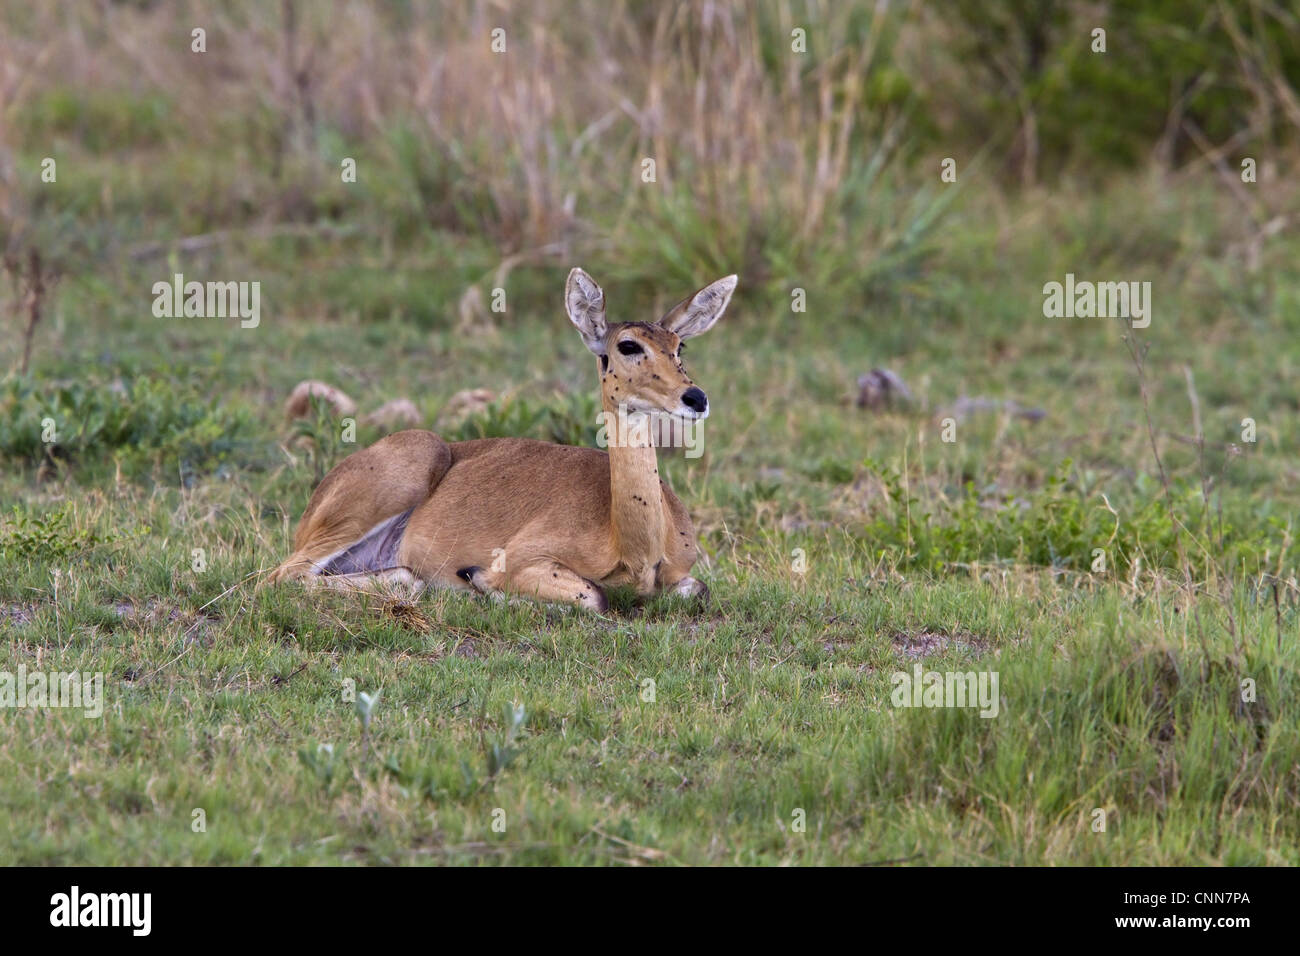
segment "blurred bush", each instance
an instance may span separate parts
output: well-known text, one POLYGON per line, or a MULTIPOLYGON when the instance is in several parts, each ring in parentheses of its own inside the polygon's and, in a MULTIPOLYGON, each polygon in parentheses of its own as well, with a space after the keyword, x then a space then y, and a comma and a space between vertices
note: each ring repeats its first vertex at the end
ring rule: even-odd
POLYGON ((1254 152, 1294 141, 1300 122, 1300 17, 1285 5, 1248 0, 1201 4, 1177 0, 1145 0, 1141 4, 1022 0, 993 4, 973 0, 960 0, 926 12, 934 53, 944 68, 929 75, 923 108, 958 145, 977 142, 990 131, 1005 132, 1004 169, 1024 182, 1053 179, 1064 169, 1107 172, 1155 159, 1167 165, 1180 165, 1202 154, 1204 142, 1254 152), (950 116, 941 117, 940 101, 952 104, 950 116))
POLYGON ((788 295, 790 285, 816 286, 822 299, 865 307, 906 291, 930 270, 935 233, 959 189, 938 182, 938 157, 959 156, 963 184, 971 169, 993 169, 1008 188, 1072 175, 1101 176, 1153 161, 1169 169, 1202 158, 1233 166, 1246 149, 1275 159, 1292 153, 1300 123, 1300 25, 1294 12, 1269 0, 1228 0, 1206 5, 1154 0, 1138 5, 1061 0, 847 3, 777 0, 747 4, 542 2, 505 9, 494 3, 198 2, 27 3, 0 0, 0 56, 10 80, 0 83, 0 246, 35 246, 70 274, 148 257, 141 243, 295 230, 295 237, 346 225, 369 260, 334 290, 370 318, 410 317, 424 326, 446 322, 465 285, 498 285, 516 269, 545 273, 522 286, 515 307, 529 307, 575 260, 621 284, 627 305, 666 307, 681 288, 732 270, 745 275, 741 296, 788 295), (403 266, 429 276, 389 286, 396 248, 410 253, 403 266), (59 161, 58 189, 40 188, 40 162, 48 155, 59 161), (1091 51, 1095 28, 1106 30, 1106 53, 1091 51), (191 50, 193 30, 205 30, 206 53, 191 50), (343 160, 356 160, 356 183, 340 176, 343 160), (492 50, 495 28, 504 29, 505 52, 492 50))

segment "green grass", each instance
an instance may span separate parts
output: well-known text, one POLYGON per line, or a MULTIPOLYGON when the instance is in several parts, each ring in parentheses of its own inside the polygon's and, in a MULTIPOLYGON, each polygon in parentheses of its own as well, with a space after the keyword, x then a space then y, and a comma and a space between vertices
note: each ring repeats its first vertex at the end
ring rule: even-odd
POLYGON ((7 717, 5 858, 13 862, 215 862, 310 863, 498 860, 508 862, 852 863, 899 859, 927 863, 1294 863, 1296 725, 1284 716, 1297 691, 1297 674, 1275 651, 1268 607, 1242 607, 1240 627, 1262 636, 1238 653, 1197 647, 1169 603, 1151 599, 1138 608, 1112 594, 1007 586, 996 581, 878 582, 818 574, 799 587, 758 578, 726 587, 707 614, 692 615, 656 602, 638 617, 598 618, 534 606, 492 607, 447 596, 420 605, 430 624, 404 625, 377 602, 299 597, 290 592, 241 595, 194 613, 232 574, 220 566, 121 619, 101 609, 87 585, 66 581, 61 615, 46 607, 29 623, 15 651, 47 646, 46 667, 105 671, 108 683, 106 720, 60 711, 18 711, 7 717), (899 649, 918 634, 962 635, 924 662, 929 669, 997 669, 1003 700, 1001 716, 986 721, 967 711, 891 709, 889 673, 912 666, 899 649), (503 708, 526 708, 515 760, 492 777, 489 753, 503 738, 503 708), (357 716, 343 694, 347 678, 361 691, 383 690, 364 753, 357 716), (1234 705, 1243 673, 1258 683, 1258 703, 1234 705), (1108 812, 1106 833, 1090 831, 1094 807, 1108 812), (190 831, 195 808, 206 813, 206 833, 190 831), (496 809, 505 810, 505 833, 490 829, 496 809), (798 808, 806 811, 806 832, 791 829, 798 808))
MULTIPOLYGON (((1028 236, 1016 241, 1014 266, 987 260, 977 215, 958 212, 943 251, 945 269, 878 306, 840 301, 794 316, 786 298, 751 293, 687 356, 693 374, 715 399, 703 459, 664 458, 664 472, 697 518, 713 600, 706 609, 619 596, 609 617, 433 593, 411 605, 255 585, 283 554, 314 482, 346 452, 330 419, 296 428, 282 419, 281 402, 299 378, 326 377, 369 407, 405 394, 448 436, 518 433, 585 442, 594 428, 595 370, 557 307, 520 307, 480 336, 455 333, 455 297, 326 314, 312 270, 327 271, 352 239, 279 246, 279 295, 256 331, 215 320, 157 320, 148 315, 147 274, 70 281, 61 291, 58 322, 38 338, 36 376, 2 384, 3 497, 0 667, 104 673, 104 719, 56 709, 0 709, 0 851, 10 863, 324 862, 1297 864, 1300 740, 1294 716, 1300 600, 1293 581, 1297 406, 1284 381, 1297 361, 1284 325, 1286 287, 1253 298, 1200 263, 1185 292, 1162 283, 1146 368, 1179 538, 1153 464, 1133 367, 1116 326, 1042 319, 1040 283, 1065 271, 1028 236), (892 673, 925 669, 998 672, 1002 712, 892 707, 892 673), (879 363, 898 369, 918 395, 916 406, 873 414, 850 403, 855 375, 879 363), (956 443, 940 441, 942 410, 962 393, 1015 399, 1047 412, 1037 423, 990 412, 959 423, 956 443), (439 416, 451 393, 486 386, 507 396, 467 422, 439 416), (1168 436, 1192 431, 1183 364, 1192 369, 1209 446, 1205 457, 1168 436), (346 685, 381 695, 366 741, 346 685), (1246 414, 1259 420, 1260 442, 1223 455, 1246 414), (61 440, 51 448, 38 435, 43 417, 56 418, 61 440), (526 714, 512 741, 506 715, 514 705, 526 714)), ((232 249, 212 274, 239 274, 247 250, 232 249)), ((553 268, 522 277, 523 288, 557 285, 553 268)), ((637 307, 608 285, 616 315, 637 307)), ((1110 261, 1077 248, 1077 262, 1110 261)), ((1092 223, 1079 241, 1103 243, 1092 223)))

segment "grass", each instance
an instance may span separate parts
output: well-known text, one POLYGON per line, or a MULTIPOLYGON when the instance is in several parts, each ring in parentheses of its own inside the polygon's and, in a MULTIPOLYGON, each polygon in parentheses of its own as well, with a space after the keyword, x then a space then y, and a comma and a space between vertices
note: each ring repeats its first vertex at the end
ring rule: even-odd
POLYGON ((60 711, 15 711, 3 751, 7 779, 6 858, 14 862, 114 862, 128 846, 132 862, 300 863, 500 860, 506 862, 858 863, 899 859, 927 863, 1294 864, 1295 731, 1285 712, 1296 691, 1296 673, 1275 650, 1268 606, 1242 609, 1241 627, 1264 636, 1239 656, 1198 648, 1166 595, 1133 606, 1115 593, 1081 593, 1032 574, 916 584, 816 575, 799 588, 752 575, 701 616, 654 604, 639 617, 604 620, 538 607, 487 607, 451 596, 421 603, 416 622, 377 603, 267 593, 195 613, 230 576, 218 565, 179 611, 165 604, 110 614, 83 580, 65 581, 61 614, 47 608, 26 625, 19 647, 48 646, 45 667, 106 671, 110 688, 106 721, 60 711), (986 721, 966 711, 891 710, 889 672, 911 666, 903 649, 924 633, 944 635, 927 668, 998 669, 1004 701, 1001 717, 986 721), (492 776, 489 745, 503 734, 502 709, 517 703, 527 713, 514 762, 492 776), (359 690, 382 690, 366 754, 343 687, 350 678, 359 690), (1242 673, 1259 683, 1255 706, 1234 704, 1242 673), (1109 814, 1105 834, 1090 832, 1094 807, 1109 814), (195 808, 206 813, 206 833, 190 831, 195 808), (507 814, 504 834, 490 829, 497 808, 507 814), (807 832, 791 829, 799 808, 806 810, 807 832))
POLYGON ((1050 328, 1013 297, 1014 274, 981 292, 980 323, 940 297, 902 300, 895 315, 828 328, 752 299, 691 348, 691 371, 716 399, 703 459, 664 458, 664 470, 700 525, 714 602, 705 610, 619 599, 610 618, 436 594, 407 607, 374 599, 255 588, 257 574, 280 558, 315 479, 345 452, 330 421, 305 435, 282 420, 279 404, 298 378, 327 376, 370 407, 405 393, 448 435, 522 431, 589 441, 595 371, 558 311, 507 317, 500 331, 478 338, 356 315, 309 323, 276 314, 256 329, 98 313, 79 304, 99 291, 70 284, 61 300, 62 332, 39 343, 42 377, 7 384, 5 497, 20 504, 3 526, 5 641, 0 667, 105 673, 106 719, 57 710, 5 709, 3 854, 13 862, 458 862, 1295 864, 1299 745, 1294 720, 1298 604, 1292 550, 1295 460, 1283 449, 1298 416, 1266 376, 1249 383, 1238 373, 1280 347, 1246 338, 1225 351, 1214 319, 1200 336, 1180 336, 1158 314, 1150 332, 1155 416, 1185 538, 1213 546, 1224 511, 1223 553, 1190 556, 1194 585, 1185 587, 1120 330, 1100 324, 1050 328), (890 675, 921 661, 926 669, 999 672, 1002 713, 892 708, 890 675), (1190 430, 1182 363, 1195 367, 1207 433, 1224 439, 1249 410, 1261 420, 1261 445, 1229 460, 1203 524, 1195 451, 1163 434, 1190 430), (925 408, 871 414, 848 402, 856 373, 879 362, 899 369, 925 408), (1048 412, 1038 423, 994 413, 960 423, 957 443, 939 441, 941 408, 962 393, 1013 396, 1048 412), (482 385, 515 397, 463 423, 440 422, 439 409, 453 391, 482 385), (381 693, 365 749, 345 681, 381 693), (507 706, 526 712, 508 764, 491 773, 492 747, 503 743, 507 706), (52 451, 29 440, 48 411, 65 435, 52 451), (1094 547, 1109 549, 1106 571, 1093 571, 1094 547), (1255 681, 1257 701, 1241 703, 1242 679, 1255 681), (1092 832, 1095 809, 1107 811, 1106 832, 1092 832), (207 832, 190 829, 201 807, 207 832))
MULTIPOLYGON (((1205 163, 1006 191, 976 145, 960 153, 958 185, 940 183, 938 158, 892 130, 909 98, 890 45, 916 46, 915 29, 847 6, 811 31, 828 58, 792 70, 783 59, 790 6, 762 5, 733 47, 689 24, 621 6, 581 62, 634 65, 549 103, 543 94, 567 35, 561 12, 546 13, 507 85, 458 79, 495 62, 467 45, 411 53, 446 82, 409 114, 392 103, 405 80, 392 33, 304 25, 349 72, 317 86, 314 136, 272 83, 254 83, 277 24, 264 24, 221 63, 245 81, 222 86, 180 54, 158 53, 137 85, 132 50, 165 50, 170 13, 114 8, 62 33, 33 9, 8 41, 17 51, 46 24, 71 73, 98 63, 94 96, 47 72, 1 113, 22 170, 58 147, 59 183, 6 193, 6 241, 37 244, 63 272, 34 339, 31 374, 0 378, 0 670, 100 672, 106 680, 103 719, 64 709, 0 707, 0 859, 14 863, 1297 864, 1300 855, 1300 734, 1296 720, 1300 599, 1294 541, 1300 501, 1297 237, 1256 223, 1297 212, 1287 153, 1248 211, 1205 163), (284 554, 313 487, 351 449, 330 413, 290 424, 282 403, 299 380, 324 379, 350 394, 364 413, 403 395, 447 438, 511 434, 590 444, 595 432, 596 369, 559 307, 565 272, 579 263, 605 285, 612 319, 649 318, 702 282, 738 270, 742 283, 728 315, 685 358, 713 406, 701 459, 661 455, 661 469, 696 519, 712 601, 704 608, 617 594, 609 616, 433 593, 411 602, 257 586, 284 554), (1139 370, 1117 321, 1043 318, 1042 285, 1065 276, 1153 281, 1154 321, 1135 335, 1139 370), (173 275, 262 282, 262 323, 152 317, 152 284, 173 275), (893 706, 893 676, 923 669, 998 673, 1000 714, 893 706), (857 376, 877 366, 897 371, 915 399, 880 411, 855 406, 857 376), (642 104, 641 85, 662 87, 663 119, 627 109, 592 131, 604 84, 642 104), (753 95, 708 137, 691 95, 701 77, 711 94, 753 95), (107 15, 130 41, 115 68, 91 49, 107 15), (963 395, 1041 409, 1036 421, 998 410, 958 415, 963 395), (659 184, 634 182, 639 156, 676 151, 659 184), (506 290, 504 314, 461 307, 468 288, 506 290), (826 43, 849 29, 882 37, 871 53, 826 43), (497 397, 467 417, 448 403, 476 387, 497 397), (343 148, 360 156, 357 190, 335 181, 343 148), (378 694, 364 726, 355 700, 378 694)), ((239 6, 213 19, 213 50, 261 13, 239 6)), ((0 368, 18 368, 22 336, 0 336, 0 368)), ((361 422, 356 448, 383 433, 361 422)))

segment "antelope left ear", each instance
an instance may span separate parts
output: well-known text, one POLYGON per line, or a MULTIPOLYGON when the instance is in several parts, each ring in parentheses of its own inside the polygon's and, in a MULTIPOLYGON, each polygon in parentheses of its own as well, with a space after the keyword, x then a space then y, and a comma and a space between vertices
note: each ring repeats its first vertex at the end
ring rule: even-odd
POLYGON ((697 336, 709 330, 723 314, 737 285, 738 277, 733 274, 709 284, 673 307, 658 321, 661 326, 685 339, 697 336))
POLYGON ((604 339, 607 329, 604 293, 591 277, 580 268, 573 268, 567 278, 565 292, 566 311, 571 321, 579 331, 585 344, 589 350, 598 356, 605 356, 604 339))

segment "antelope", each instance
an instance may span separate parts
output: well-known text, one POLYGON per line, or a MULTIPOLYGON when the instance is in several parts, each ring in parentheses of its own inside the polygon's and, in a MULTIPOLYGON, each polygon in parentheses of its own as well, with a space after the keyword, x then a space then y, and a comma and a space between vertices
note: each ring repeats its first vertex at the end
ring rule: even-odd
MULTIPOLYGON (((429 430, 399 430, 343 460, 316 487, 297 529, 293 553, 272 573, 271 581, 294 580, 345 587, 392 583, 453 588, 501 597, 519 596, 606 612, 606 588, 630 585, 640 597, 666 591, 684 598, 707 597, 707 586, 689 574, 699 554, 693 524, 685 507, 659 475, 656 452, 649 428, 621 429, 606 451, 513 437, 447 442, 429 430)), ((726 309, 738 281, 734 274, 715 281, 682 300, 656 322, 608 322, 603 291, 582 269, 574 268, 566 281, 564 307, 587 348, 597 357, 603 417, 638 424, 657 414, 683 426, 709 415, 708 397, 687 375, 681 359, 681 342, 710 330, 726 309)))

